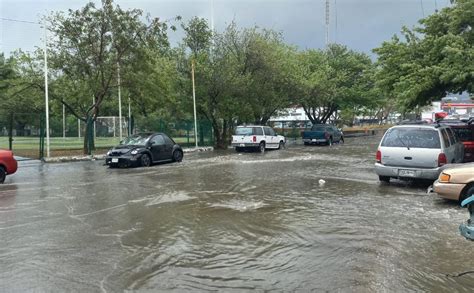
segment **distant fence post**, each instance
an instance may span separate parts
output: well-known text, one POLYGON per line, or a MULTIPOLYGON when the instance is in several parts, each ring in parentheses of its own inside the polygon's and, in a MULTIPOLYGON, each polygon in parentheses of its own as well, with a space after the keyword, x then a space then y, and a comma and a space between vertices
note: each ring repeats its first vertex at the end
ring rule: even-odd
POLYGON ((11 113, 10 118, 8 129, 9 145, 9 150, 12 150, 13 148, 13 125, 14 115, 15 114, 11 113))
POLYGON ((41 161, 44 157, 44 146, 45 128, 45 118, 41 113, 40 115, 40 123, 39 142, 39 158, 41 161))

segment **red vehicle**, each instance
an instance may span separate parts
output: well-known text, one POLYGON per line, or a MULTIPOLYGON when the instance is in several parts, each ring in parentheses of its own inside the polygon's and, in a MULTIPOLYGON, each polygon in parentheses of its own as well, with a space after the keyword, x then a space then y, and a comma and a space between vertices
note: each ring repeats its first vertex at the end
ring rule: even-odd
POLYGON ((448 119, 444 119, 439 121, 440 124, 449 125, 463 143, 464 147, 464 158, 463 162, 474 162, 474 118, 464 120, 448 119))
POLYGON ((6 177, 6 175, 10 175, 16 172, 18 166, 17 162, 13 156, 13 152, 8 150, 0 150, 0 184, 4 182, 6 177))

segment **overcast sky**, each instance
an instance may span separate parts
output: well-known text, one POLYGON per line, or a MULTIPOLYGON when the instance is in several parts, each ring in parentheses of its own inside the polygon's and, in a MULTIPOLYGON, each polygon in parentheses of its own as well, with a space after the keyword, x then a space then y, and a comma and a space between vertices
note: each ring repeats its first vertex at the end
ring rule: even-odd
MULTIPOLYGON (((250 27, 256 25, 260 27, 273 29, 282 32, 286 42, 302 48, 323 48, 325 43, 325 0, 114 0, 123 8, 138 8, 154 17, 165 19, 171 19, 178 15, 187 20, 194 16, 210 19, 213 10, 215 29, 221 32, 233 19, 241 27, 250 27)), ((403 25, 413 27, 421 17, 434 13, 436 8, 440 9, 449 5, 449 0, 330 0, 330 41, 344 44, 353 49, 369 53, 383 41, 390 39, 392 35, 398 33, 403 25)), ((53 11, 72 9, 78 9, 88 2, 83 0, 0 0, 0 17, 4 18, 37 22, 41 16, 53 11)), ((12 51, 19 48, 30 51, 37 46, 42 46, 43 33, 39 25, 0 20, 0 49, 8 55, 12 51)), ((180 40, 183 32, 169 32, 170 39, 174 43, 180 40)))

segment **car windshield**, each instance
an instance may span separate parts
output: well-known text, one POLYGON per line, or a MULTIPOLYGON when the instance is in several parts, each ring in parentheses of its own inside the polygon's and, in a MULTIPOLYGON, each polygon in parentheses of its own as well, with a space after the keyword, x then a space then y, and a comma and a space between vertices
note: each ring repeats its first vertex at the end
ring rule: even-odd
POLYGON ((148 141, 149 136, 135 135, 136 136, 131 136, 126 138, 120 142, 120 145, 146 145, 147 139, 148 141))
POLYGON ((412 128, 393 128, 388 130, 382 142, 381 146, 392 147, 397 147, 420 148, 432 148, 436 149, 441 147, 439 135, 437 131, 432 129, 412 128))
POLYGON ((314 131, 325 131, 326 129, 326 127, 324 126, 317 125, 313 126, 311 130, 314 131))
POLYGON ((253 129, 252 127, 238 127, 236 130, 236 135, 252 135, 254 134, 253 129))

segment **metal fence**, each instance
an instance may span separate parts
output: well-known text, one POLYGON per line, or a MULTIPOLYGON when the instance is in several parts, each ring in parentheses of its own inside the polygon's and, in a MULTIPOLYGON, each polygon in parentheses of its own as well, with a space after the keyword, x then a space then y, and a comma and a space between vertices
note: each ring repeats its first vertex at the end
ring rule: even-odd
MULTIPOLYGON (((171 121, 162 119, 141 117, 130 119, 124 118, 120 119, 116 117, 110 117, 99 117, 94 124, 95 153, 105 153, 107 149, 120 143, 120 136, 125 137, 131 133, 148 132, 162 132, 167 134, 179 144, 185 147, 195 146, 195 136, 194 121, 178 120, 171 121)), ((46 154, 45 150, 46 146, 45 138, 46 134, 45 123, 45 117, 43 113, 11 113, 6 115, 0 115, 0 148, 13 150, 15 155, 27 159, 42 159, 46 154)), ((81 155, 83 152, 85 131, 86 127, 84 122, 71 115, 57 116, 52 115, 49 120, 50 130, 50 156, 57 156, 81 155)), ((197 137, 199 146, 208 146, 214 144, 214 139, 211 124, 207 121, 197 121, 197 137)))
POLYGON ((7 115, 2 115, 0 118, 0 148, 13 150, 16 156, 25 158, 38 159, 42 158, 44 153, 43 145, 44 129, 44 116, 40 113, 10 113, 7 115))

